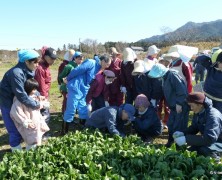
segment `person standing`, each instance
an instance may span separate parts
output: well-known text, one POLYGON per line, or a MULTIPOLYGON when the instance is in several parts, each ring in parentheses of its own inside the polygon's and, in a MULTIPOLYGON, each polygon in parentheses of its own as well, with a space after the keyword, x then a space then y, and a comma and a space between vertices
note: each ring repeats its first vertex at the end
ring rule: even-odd
POLYGON ((63 61, 59 66, 58 71, 58 79, 57 79, 59 86, 63 83, 62 82, 60 78, 59 80, 59 73, 60 75, 66 65, 71 61, 73 60, 73 55, 74 57, 75 51, 72 49, 71 49, 67 51, 66 50, 63 61))
MULTIPOLYGON (((40 146, 42 141, 42 137, 45 132, 49 131, 49 128, 40 112, 40 109, 33 109, 29 107, 27 107, 23 104, 15 97, 13 101, 13 104, 10 112, 10 116, 14 122, 15 125, 21 135, 23 139, 26 144, 26 150, 28 150, 37 147, 35 146, 40 146)), ((41 105, 43 107, 47 108, 49 104, 49 102, 44 99, 45 100, 42 100, 35 95, 37 94, 38 82, 34 79, 30 78, 25 82, 24 87, 25 90, 28 96, 32 98, 33 100, 38 101, 41 105)))
POLYGON ((122 89, 120 85, 121 85, 120 80, 120 75, 122 59, 121 61, 120 57, 120 53, 118 52, 117 51, 115 47, 111 47, 110 50, 110 54, 112 57, 112 61, 110 67, 106 69, 114 72, 115 74, 116 79, 115 80, 112 84, 109 85, 110 93, 110 97, 109 102, 110 106, 121 106, 119 105, 123 104, 123 93, 126 93, 126 89, 122 89))
POLYGON ((67 77, 67 89, 68 87, 67 102, 66 109, 64 113, 62 128, 61 135, 63 135, 67 133, 69 129, 69 125, 74 119, 75 113, 77 109, 78 111, 80 122, 84 125, 87 118, 88 120, 88 111, 86 101, 86 96, 90 87, 90 83, 91 83, 95 76, 101 68, 101 62, 98 58, 98 60, 90 59, 86 59, 77 67, 72 70, 67 77))
POLYGON ((188 94, 186 86, 183 80, 178 74, 178 73, 173 70, 170 70, 163 65, 161 64, 155 64, 152 68, 148 74, 148 76, 152 77, 153 78, 161 78, 162 80, 162 87, 166 101, 170 109, 170 115, 167 123, 168 127, 168 134, 169 132, 168 141, 165 147, 170 147, 174 141, 173 137, 173 133, 176 131, 184 131, 187 127, 188 123, 189 107, 186 101, 188 94))
MULTIPOLYGON (((51 73, 49 68, 55 61, 57 57, 56 52, 53 48, 49 47, 50 48, 43 49, 42 54, 42 58, 40 62, 39 61, 39 65, 35 72, 35 79, 39 84, 39 86, 38 91, 39 91, 41 96, 44 96, 47 100, 49 97, 49 91, 51 83, 51 73)), ((49 109, 41 109, 41 114, 46 117, 46 123, 48 123, 50 119, 50 114, 49 109)))
POLYGON ((35 109, 39 109, 41 104, 30 97, 28 95, 25 91, 24 86, 26 80, 34 77, 34 72, 37 67, 38 67, 39 59, 39 53, 33 50, 20 50, 18 53, 19 60, 18 64, 6 72, 0 84, 0 102, 2 117, 8 133, 9 135, 9 142, 12 151, 17 150, 21 150, 21 145, 20 145, 22 138, 10 116, 10 112, 13 102, 14 97, 15 97, 23 104, 27 107, 30 108, 35 109))
POLYGON ((67 90, 66 83, 67 83, 66 79, 68 75, 71 71, 73 69, 82 63, 83 59, 83 56, 81 52, 76 51, 72 59, 72 61, 71 61, 65 66, 63 70, 59 75, 59 77, 58 77, 60 82, 61 82, 60 90, 63 96, 62 110, 62 114, 64 114, 66 108, 67 98, 67 90))
POLYGON ((213 101, 213 107, 217 109, 222 113, 222 50, 219 50, 215 52, 212 57, 212 61, 209 57, 205 56, 205 59, 202 59, 202 65, 206 68, 208 72, 205 80, 204 87, 204 91, 205 95, 213 101))
POLYGON ((144 60, 144 64, 145 70, 146 72, 150 70, 154 64, 155 65, 157 62, 157 57, 159 53, 161 50, 159 49, 154 45, 150 46, 149 45, 147 56, 144 60))
POLYGON ((125 96, 125 103, 133 104, 133 102, 135 98, 136 91, 134 81, 132 74, 132 72, 134 68, 134 62, 137 58, 136 54, 135 53, 132 49, 128 47, 129 48, 125 48, 123 52, 123 60, 121 66, 120 77, 121 87, 121 91, 124 92, 125 96))
POLYGON ((168 57, 172 59, 172 61, 170 65, 168 66, 172 69, 176 70, 180 76, 181 76, 185 83, 189 94, 190 93, 192 92, 192 74, 193 70, 192 69, 192 64, 191 66, 190 62, 183 62, 181 58, 180 59, 180 54, 177 52, 173 52, 166 54, 166 57, 168 57))
POLYGON ((195 70, 195 80, 197 85, 198 83, 199 79, 201 83, 203 80, 204 82, 204 77, 206 68, 203 66, 201 64, 202 59, 204 59, 206 55, 200 55, 202 56, 198 56, 195 60, 193 64, 193 66, 195 70))

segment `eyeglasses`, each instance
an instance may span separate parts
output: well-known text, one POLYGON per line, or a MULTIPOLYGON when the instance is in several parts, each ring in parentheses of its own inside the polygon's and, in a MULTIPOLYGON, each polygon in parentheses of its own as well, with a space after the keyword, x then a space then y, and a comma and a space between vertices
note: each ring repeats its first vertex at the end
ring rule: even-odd
POLYGON ((105 76, 109 79, 111 79, 115 77, 105 76))

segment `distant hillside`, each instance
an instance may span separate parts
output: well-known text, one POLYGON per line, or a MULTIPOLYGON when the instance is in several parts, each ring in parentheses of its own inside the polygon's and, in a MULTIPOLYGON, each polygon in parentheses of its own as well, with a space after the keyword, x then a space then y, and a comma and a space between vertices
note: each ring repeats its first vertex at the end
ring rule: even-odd
POLYGON ((139 41, 139 42, 158 43, 164 43, 164 42, 172 44, 183 41, 190 42, 219 41, 222 39, 222 20, 217 20, 215 21, 199 23, 189 22, 172 32, 169 32, 162 35, 158 35, 147 38, 140 40, 139 41))

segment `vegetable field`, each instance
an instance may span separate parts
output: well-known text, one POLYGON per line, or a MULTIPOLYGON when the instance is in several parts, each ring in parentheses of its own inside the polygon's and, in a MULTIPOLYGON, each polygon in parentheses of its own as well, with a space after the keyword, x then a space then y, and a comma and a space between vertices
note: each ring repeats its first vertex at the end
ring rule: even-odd
POLYGON ((201 156, 196 157, 196 153, 192 153, 185 150, 176 151, 175 145, 168 149, 156 145, 149 146, 145 144, 136 136, 129 136, 125 138, 122 138, 118 136, 112 136, 91 130, 84 130, 69 134, 61 138, 55 138, 50 140, 48 144, 34 151, 24 152, 9 153, 4 156, 3 160, 0 164, 0 179, 65 179, 117 179, 115 180, 124 179, 181 179, 218 179, 222 176, 218 173, 222 171, 222 166, 219 164, 215 164, 211 158, 205 158, 201 156))

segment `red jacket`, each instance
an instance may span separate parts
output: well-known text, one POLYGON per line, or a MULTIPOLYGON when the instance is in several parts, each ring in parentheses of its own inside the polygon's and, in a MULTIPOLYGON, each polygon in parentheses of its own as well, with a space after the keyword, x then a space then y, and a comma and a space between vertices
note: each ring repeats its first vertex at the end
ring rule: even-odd
POLYGON ((93 97, 97 97, 101 94, 103 94, 104 100, 104 101, 108 101, 109 95, 109 91, 107 85, 105 83, 105 77, 103 73, 104 72, 98 72, 95 78, 91 84, 90 83, 90 88, 86 97, 86 102, 87 104, 91 103, 93 97))
POLYGON ((49 65, 46 61, 42 60, 39 64, 39 65, 35 72, 35 76, 34 78, 38 81, 39 85, 39 87, 38 91, 40 92, 41 96, 45 96, 47 99, 49 95, 49 91, 51 83, 51 75, 49 67, 49 65))
POLYGON ((115 74, 116 78, 113 82, 113 83, 109 85, 110 89, 110 91, 112 94, 116 94, 121 93, 120 90, 120 84, 121 86, 120 80, 120 76, 121 66, 122 60, 118 58, 114 59, 113 59, 109 68, 107 69, 113 71, 115 74))
MULTIPOLYGON (((56 77, 59 77, 59 73, 60 75, 66 65, 70 62, 66 60, 63 60, 63 61, 60 65, 58 69, 58 76, 56 77)), ((59 78, 57 78, 58 84, 61 85, 61 81, 60 83, 59 78)))
POLYGON ((189 63, 185 63, 181 60, 179 60, 174 64, 171 63, 170 66, 170 68, 174 69, 174 67, 177 68, 181 66, 182 68, 182 72, 185 78, 187 86, 188 92, 189 93, 193 92, 192 91, 192 74, 193 70, 192 69, 192 65, 188 62, 189 63), (182 67, 181 65, 182 62, 182 67))

